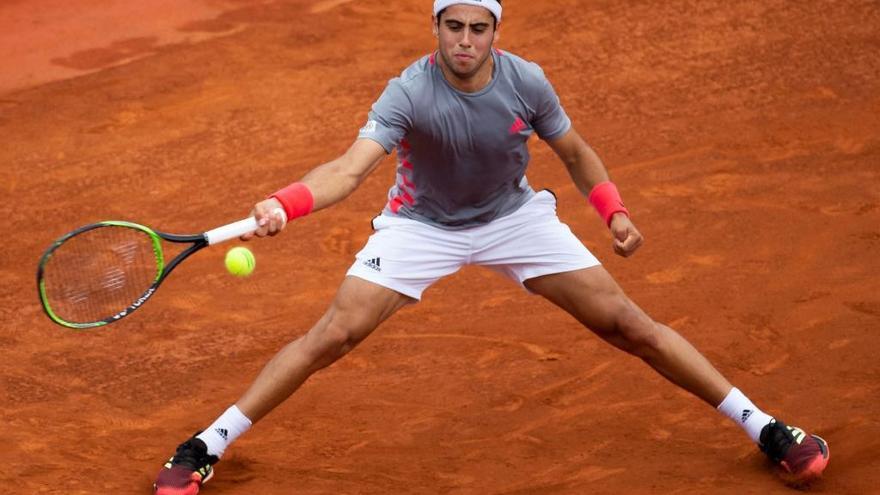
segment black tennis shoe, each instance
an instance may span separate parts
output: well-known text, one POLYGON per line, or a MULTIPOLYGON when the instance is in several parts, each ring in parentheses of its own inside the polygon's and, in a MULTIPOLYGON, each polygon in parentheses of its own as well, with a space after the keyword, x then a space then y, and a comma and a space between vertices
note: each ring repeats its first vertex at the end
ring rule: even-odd
POLYGON ((153 486, 155 495, 194 495, 198 494, 200 487, 209 480, 214 474, 212 466, 220 459, 216 456, 207 454, 207 445, 195 435, 177 447, 175 455, 167 462, 159 473, 156 481, 153 486))
POLYGON ((782 422, 774 419, 761 430, 759 448, 774 462, 784 470, 783 477, 786 481, 795 484, 805 484, 819 478, 827 465, 830 457, 829 449, 826 441, 817 435, 809 435, 802 429, 786 425, 782 422))

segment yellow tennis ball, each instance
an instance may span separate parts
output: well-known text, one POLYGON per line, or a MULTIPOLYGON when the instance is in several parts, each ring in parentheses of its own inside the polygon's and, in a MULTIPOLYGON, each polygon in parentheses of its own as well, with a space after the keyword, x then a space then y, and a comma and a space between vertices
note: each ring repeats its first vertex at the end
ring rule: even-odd
POLYGON ((249 276, 254 270, 256 264, 254 256, 250 250, 244 247, 239 246, 231 249, 227 252, 225 259, 225 265, 229 273, 237 276, 244 277, 249 276))

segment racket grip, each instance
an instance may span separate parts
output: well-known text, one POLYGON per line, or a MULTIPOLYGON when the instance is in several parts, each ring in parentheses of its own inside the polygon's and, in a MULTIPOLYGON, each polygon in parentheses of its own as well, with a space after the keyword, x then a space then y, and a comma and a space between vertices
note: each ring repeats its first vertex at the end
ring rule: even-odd
MULTIPOLYGON (((248 218, 219 227, 209 231, 204 234, 206 240, 209 245, 217 244, 228 240, 237 238, 243 235, 254 231, 258 229, 258 225, 255 217, 248 217, 248 218)), ((287 222, 286 214, 280 207, 277 211, 279 212, 283 222, 287 222)))

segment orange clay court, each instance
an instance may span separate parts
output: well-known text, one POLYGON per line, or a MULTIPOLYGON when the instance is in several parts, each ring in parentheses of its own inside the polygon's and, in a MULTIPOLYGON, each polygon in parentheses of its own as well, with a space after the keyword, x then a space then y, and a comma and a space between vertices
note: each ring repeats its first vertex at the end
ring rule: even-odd
MULTIPOLYGON (((390 157, 345 203, 297 221, 278 238, 248 244, 257 257, 257 272, 247 280, 230 276, 222 266, 227 246, 205 250, 179 268, 150 303, 128 319, 104 329, 78 333, 52 324, 41 312, 34 283, 37 260, 51 241, 78 226, 105 219, 126 219, 178 234, 199 232, 244 217, 254 203, 348 147, 385 84, 416 58, 434 49, 428 0, 286 1, 204 0, 6 0, 0 4, 0 152, 4 249, 0 303, 4 323, 0 341, 0 486, 5 494, 148 494, 156 473, 180 441, 232 404, 276 350, 309 328, 325 309, 384 201, 395 171, 390 157)), ((656 319, 679 330, 760 407, 827 438, 834 457, 812 493, 880 494, 880 95, 880 5, 875 1, 506 1, 500 47, 542 64, 576 126, 603 158, 647 242, 631 260, 612 255, 609 234, 547 146, 535 139, 529 181, 559 195, 559 214, 637 302, 656 319)), ((423 302, 401 311, 343 360, 320 373, 228 450, 204 494, 702 494, 789 493, 763 456, 729 420, 667 382, 643 363, 604 343, 556 308, 487 270, 472 267, 428 289, 423 302)))

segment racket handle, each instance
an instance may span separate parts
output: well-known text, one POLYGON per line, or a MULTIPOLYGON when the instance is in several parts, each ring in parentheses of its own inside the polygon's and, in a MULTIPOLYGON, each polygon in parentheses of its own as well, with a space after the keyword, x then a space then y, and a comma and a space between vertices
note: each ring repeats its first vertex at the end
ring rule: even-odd
MULTIPOLYGON (((232 239, 240 237, 240 236, 254 231, 258 229, 258 225, 255 217, 248 217, 248 218, 222 226, 204 233, 204 235, 209 245, 214 245, 232 239)), ((287 218, 284 210, 279 208, 277 211, 279 212, 283 222, 287 223, 287 218)))

